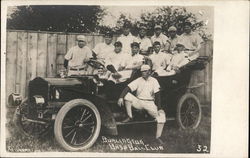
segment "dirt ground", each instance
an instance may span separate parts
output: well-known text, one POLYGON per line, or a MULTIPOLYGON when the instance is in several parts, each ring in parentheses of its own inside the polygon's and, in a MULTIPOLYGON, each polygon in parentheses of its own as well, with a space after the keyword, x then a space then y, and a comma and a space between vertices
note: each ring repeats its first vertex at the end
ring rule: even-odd
MULTIPOLYGON (((211 117, 211 111, 210 106, 206 106, 202 108, 202 119, 200 124, 198 128, 194 130, 180 130, 177 126, 175 121, 170 121, 166 122, 163 133, 162 138, 164 142, 164 145, 160 145, 156 142, 154 138, 155 132, 155 124, 126 125, 118 128, 119 136, 111 136, 100 133, 100 135, 94 146, 84 152, 115 152, 136 153, 134 152, 155 153, 210 153, 211 117)), ((15 108, 8 108, 7 112, 6 133, 7 131, 6 146, 8 152, 45 152, 66 151, 60 147, 54 139, 53 131, 52 129, 47 136, 39 138, 30 138, 25 136, 18 133, 16 128, 13 123, 12 120, 15 108)))

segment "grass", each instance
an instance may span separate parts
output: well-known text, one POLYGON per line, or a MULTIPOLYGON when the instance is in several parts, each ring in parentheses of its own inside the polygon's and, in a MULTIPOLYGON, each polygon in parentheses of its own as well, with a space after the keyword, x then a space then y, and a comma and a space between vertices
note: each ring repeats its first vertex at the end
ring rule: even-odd
MULTIPOLYGON (((203 113, 201 122, 198 128, 194 130, 180 130, 177 126, 175 121, 170 121, 165 124, 164 130, 162 135, 162 139, 164 142, 163 148, 156 142, 154 138, 155 128, 156 128, 154 124, 130 125, 125 126, 118 128, 119 136, 111 136, 100 133, 100 136, 94 145, 89 149, 84 152, 133 152, 166 153, 196 153, 199 151, 203 153, 210 153, 210 143, 211 123, 211 119, 210 108, 206 107, 203 107, 203 113), (144 150, 142 143, 136 144, 132 144, 134 148, 129 148, 130 143, 124 143, 122 144, 118 142, 114 143, 113 144, 118 148, 114 151, 111 145, 112 143, 106 143, 102 138, 106 138, 111 141, 117 141, 128 138, 130 142, 131 141, 143 142, 144 145, 148 143, 148 147, 152 147, 151 150, 144 150), (205 151, 206 147, 207 145, 207 151, 205 151)), ((6 147, 8 152, 57 152, 55 151, 61 152, 66 151, 60 147, 55 140, 53 134, 53 130, 51 130, 47 136, 39 138, 31 138, 23 135, 19 133, 17 128, 13 125, 12 119, 14 112, 15 108, 8 108, 7 112, 7 116, 6 129, 7 130, 6 147)))

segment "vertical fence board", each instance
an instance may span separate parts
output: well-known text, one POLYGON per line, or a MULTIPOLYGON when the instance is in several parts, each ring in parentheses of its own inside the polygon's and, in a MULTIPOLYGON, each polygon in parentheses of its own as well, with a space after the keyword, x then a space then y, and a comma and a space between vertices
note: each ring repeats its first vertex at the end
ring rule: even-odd
POLYGON ((8 95, 15 92, 15 85, 16 67, 17 49, 17 32, 7 32, 7 39, 6 62, 6 97, 7 99, 8 95))
POLYGON ((104 41, 104 40, 103 36, 97 35, 99 36, 94 36, 94 40, 93 40, 94 42, 94 46, 99 43, 105 42, 104 41))
POLYGON ((57 43, 57 59, 56 57, 57 70, 56 74, 58 74, 58 71, 62 69, 63 69, 64 57, 66 53, 66 46, 67 42, 66 35, 64 34, 60 34, 59 36, 58 34, 57 43))
POLYGON ((48 34, 47 41, 48 39, 47 44, 47 48, 48 46, 47 53, 47 77, 55 77, 56 75, 56 55, 57 51, 56 53, 57 41, 57 34, 48 34))
MULTIPOLYGON (((208 62, 208 64, 206 68, 206 77, 205 79, 207 83, 207 86, 205 90, 206 101, 207 103, 211 103, 212 86, 212 59, 209 64, 208 62)), ((213 54, 212 55, 213 51, 213 43, 210 39, 210 41, 207 41, 205 51, 207 56, 212 56, 213 54)))
MULTIPOLYGON (((37 33, 28 33, 28 44, 27 61, 27 70, 26 68, 27 73, 26 80, 28 86, 29 81, 35 78, 36 76, 36 71, 37 55, 37 41, 38 37, 37 33)), ((28 87, 27 85, 26 88, 26 92, 28 88, 28 87)))
POLYGON ((37 53, 37 64, 36 68, 37 72, 37 76, 44 77, 48 76, 46 75, 47 55, 47 34, 45 33, 38 33, 38 43, 37 50, 38 48, 37 53))
POLYGON ((94 47, 94 36, 88 35, 86 35, 87 42, 87 46, 92 50, 94 47))
POLYGON ((18 41, 17 58, 17 64, 16 83, 16 91, 19 93, 23 96, 25 96, 26 92, 25 93, 26 81, 26 71, 27 53, 27 45, 28 43, 27 38, 28 40, 27 32, 18 32, 18 36, 17 41, 18 41))
POLYGON ((70 35, 67 35, 67 52, 68 52, 70 48, 71 48, 77 44, 76 39, 76 35, 72 34, 68 34, 70 35))

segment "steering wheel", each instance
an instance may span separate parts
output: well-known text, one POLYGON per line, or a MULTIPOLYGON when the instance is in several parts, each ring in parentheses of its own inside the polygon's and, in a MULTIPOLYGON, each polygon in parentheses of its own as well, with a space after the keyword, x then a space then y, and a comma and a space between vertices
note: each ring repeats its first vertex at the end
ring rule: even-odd
POLYGON ((102 62, 95 59, 91 59, 86 63, 96 69, 101 69, 105 68, 104 64, 102 62))

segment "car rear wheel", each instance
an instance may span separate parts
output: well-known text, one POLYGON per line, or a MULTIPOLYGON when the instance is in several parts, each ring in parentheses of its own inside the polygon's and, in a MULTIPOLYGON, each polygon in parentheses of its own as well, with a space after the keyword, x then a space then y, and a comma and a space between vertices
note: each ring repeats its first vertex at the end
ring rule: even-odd
POLYGON ((15 125, 19 130, 19 132, 29 137, 39 137, 44 136, 48 134, 51 128, 51 125, 48 123, 40 121, 33 120, 28 118, 28 100, 27 98, 22 101, 22 102, 16 109, 14 114, 13 121, 15 125))
POLYGON ((99 112, 95 105, 89 101, 84 99, 76 99, 66 103, 59 111, 56 118, 54 126, 54 131, 55 137, 57 141, 65 150, 70 151, 76 151, 83 150, 89 148, 94 144, 98 137, 100 132, 101 124, 101 120, 99 112))
POLYGON ((190 93, 185 93, 180 99, 177 106, 177 113, 176 117, 177 121, 178 124, 181 129, 195 129, 198 127, 201 120, 201 112, 202 114, 200 103, 198 99, 194 94, 190 93))

